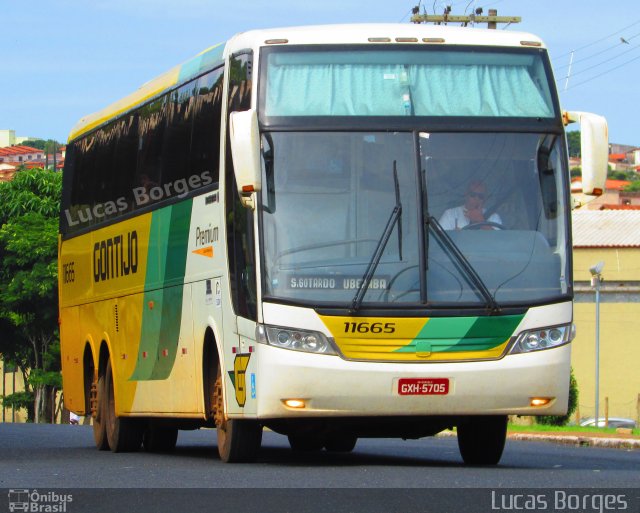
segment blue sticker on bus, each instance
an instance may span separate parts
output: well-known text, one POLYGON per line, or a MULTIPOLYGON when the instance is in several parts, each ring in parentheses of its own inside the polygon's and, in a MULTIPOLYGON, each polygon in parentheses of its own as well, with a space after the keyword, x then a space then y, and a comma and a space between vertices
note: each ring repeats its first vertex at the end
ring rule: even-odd
POLYGON ((251 396, 252 400, 256 398, 256 384, 255 373, 251 373, 250 376, 251 396))

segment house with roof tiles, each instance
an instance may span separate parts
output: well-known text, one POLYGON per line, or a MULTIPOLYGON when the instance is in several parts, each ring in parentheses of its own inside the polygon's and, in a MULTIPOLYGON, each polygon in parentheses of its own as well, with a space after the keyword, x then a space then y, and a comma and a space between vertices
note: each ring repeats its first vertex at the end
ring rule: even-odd
POLYGON ((13 146, 0 148, 0 163, 25 163, 31 161, 42 161, 44 158, 44 151, 39 149, 21 145, 13 146))

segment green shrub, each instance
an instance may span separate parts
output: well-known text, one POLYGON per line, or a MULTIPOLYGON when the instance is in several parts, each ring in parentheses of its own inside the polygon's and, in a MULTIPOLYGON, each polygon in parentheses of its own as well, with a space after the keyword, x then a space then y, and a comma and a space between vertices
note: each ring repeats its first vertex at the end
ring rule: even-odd
POLYGON ((571 369, 569 395, 568 410, 566 415, 552 416, 553 415, 545 416, 540 416, 536 417, 536 422, 539 424, 555 426, 562 426, 566 425, 577 408, 578 404, 579 395, 577 382, 573 373, 573 369, 571 369))

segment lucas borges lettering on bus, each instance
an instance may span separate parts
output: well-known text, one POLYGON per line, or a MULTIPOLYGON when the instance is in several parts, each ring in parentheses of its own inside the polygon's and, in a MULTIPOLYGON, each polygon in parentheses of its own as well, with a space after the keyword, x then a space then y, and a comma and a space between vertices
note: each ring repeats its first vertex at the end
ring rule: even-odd
MULTIPOLYGON (((192 175, 188 179, 183 178, 175 181, 166 183, 162 186, 146 187, 137 187, 131 190, 135 201, 135 208, 139 208, 149 204, 175 197, 183 198, 196 189, 207 186, 213 183, 213 179, 209 171, 205 171, 198 175, 192 175)), ((96 204, 92 207, 86 206, 65 210, 65 215, 69 228, 97 220, 101 220, 126 211, 130 208, 130 204, 125 197, 120 197, 115 200, 96 204)))

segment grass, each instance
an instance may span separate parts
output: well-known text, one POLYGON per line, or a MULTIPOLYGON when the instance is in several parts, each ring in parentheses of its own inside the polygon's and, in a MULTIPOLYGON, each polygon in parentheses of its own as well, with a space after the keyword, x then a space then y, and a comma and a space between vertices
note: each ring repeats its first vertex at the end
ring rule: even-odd
MULTIPOLYGON (((508 424, 508 432, 543 433, 560 433, 564 432, 571 433, 584 433, 617 434, 616 429, 612 428, 583 427, 574 425, 560 426, 554 426, 535 424, 530 425, 512 424, 508 424)), ((633 429, 632 434, 635 436, 640 436, 640 429, 633 429)))

